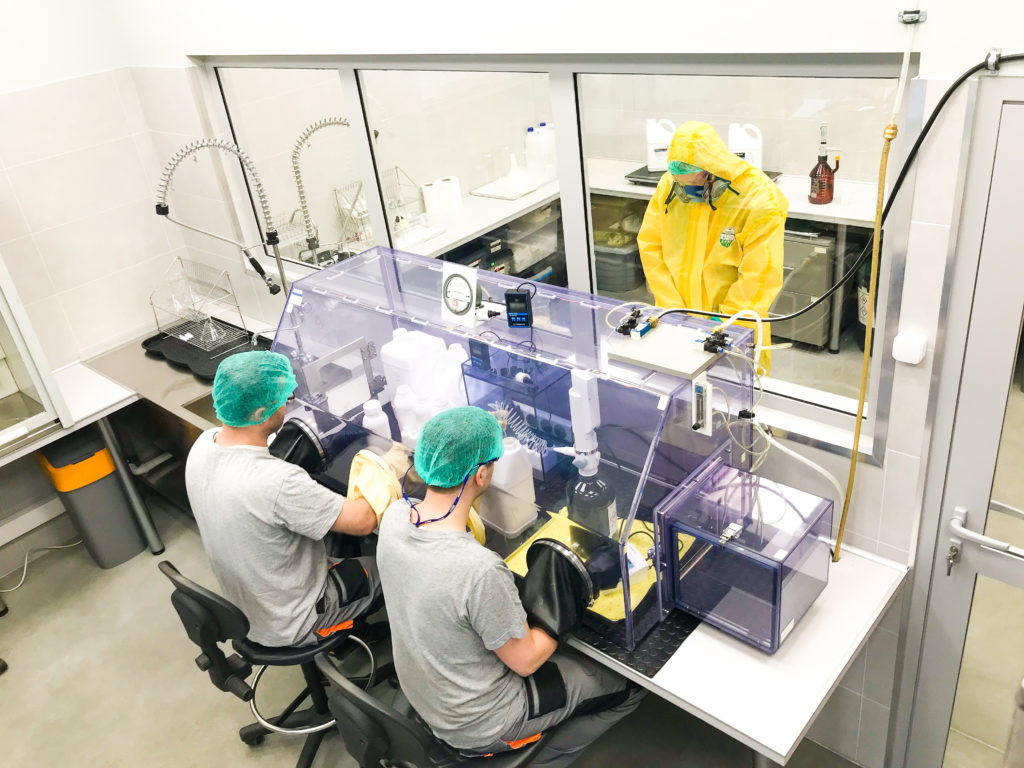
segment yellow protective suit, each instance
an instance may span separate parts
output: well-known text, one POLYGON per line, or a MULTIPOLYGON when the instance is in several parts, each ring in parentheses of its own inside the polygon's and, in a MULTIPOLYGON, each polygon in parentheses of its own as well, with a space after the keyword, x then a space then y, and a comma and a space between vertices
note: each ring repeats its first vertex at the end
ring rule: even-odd
MULTIPOLYGON (((789 202, 773 182, 758 169, 732 153, 709 124, 690 121, 677 128, 669 148, 668 161, 683 161, 728 181, 737 194, 727 189, 713 204, 690 202, 673 197, 665 204, 673 187, 673 176, 666 171, 650 201, 637 240, 645 274, 658 306, 710 310, 727 317, 742 309, 751 309, 766 317, 783 283, 784 228, 789 202)), ((771 357, 766 351, 760 361, 767 374, 771 357)), ((769 326, 764 324, 764 345, 770 344, 769 326)))

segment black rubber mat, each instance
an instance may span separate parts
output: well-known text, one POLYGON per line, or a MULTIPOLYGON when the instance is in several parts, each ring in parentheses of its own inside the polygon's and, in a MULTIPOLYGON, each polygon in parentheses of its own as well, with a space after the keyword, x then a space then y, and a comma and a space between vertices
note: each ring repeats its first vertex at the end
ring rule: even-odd
MULTIPOLYGON (((213 381, 217 367, 222 360, 232 354, 252 349, 250 342, 243 342, 240 346, 237 341, 207 351, 167 333, 162 332, 143 340, 142 346, 148 354, 165 359, 174 366, 185 368, 192 372, 196 377, 206 381, 213 381)), ((256 349, 266 350, 270 349, 270 342, 260 337, 257 343, 256 349)), ((251 332, 247 333, 251 340, 251 332)))
POLYGON ((701 622, 695 617, 680 611, 672 611, 661 623, 657 625, 633 651, 628 651, 610 640, 585 627, 580 629, 576 634, 579 639, 603 653, 647 677, 653 677, 701 622))

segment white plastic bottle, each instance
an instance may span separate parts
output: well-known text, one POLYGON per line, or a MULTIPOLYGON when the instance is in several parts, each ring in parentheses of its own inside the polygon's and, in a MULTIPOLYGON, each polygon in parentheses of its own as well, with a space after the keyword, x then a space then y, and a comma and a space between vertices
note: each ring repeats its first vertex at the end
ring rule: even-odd
POLYGON ((385 391, 385 398, 392 401, 398 388, 405 383, 409 375, 410 363, 410 356, 409 331, 404 328, 396 328, 393 334, 392 340, 382 345, 380 349, 380 356, 387 384, 385 391))
POLYGON ((375 399, 365 401, 363 408, 363 413, 362 426, 366 429, 378 435, 390 438, 391 432, 389 419, 382 409, 381 403, 375 399))
POLYGON ((555 178, 557 174, 556 163, 556 141, 554 129, 554 125, 551 123, 540 122, 540 132, 543 143, 545 155, 545 162, 546 174, 548 178, 555 178))
POLYGON ((668 149, 677 126, 670 121, 665 119, 648 118, 646 122, 647 166, 649 172, 662 172, 667 170, 668 156, 668 149))
POLYGON ((400 432, 404 433, 407 429, 415 427, 415 396, 410 386, 404 384, 398 386, 394 397, 392 400, 392 405, 399 427, 400 432))
POLYGON ((532 467, 523 447, 514 437, 506 437, 503 441, 503 455, 496 463, 492 478, 492 491, 482 498, 480 516, 484 523, 507 537, 517 537, 537 519, 537 511, 532 467))
POLYGON ((525 148, 526 170, 530 177, 535 179, 542 178, 545 172, 545 153, 544 140, 538 132, 532 126, 527 129, 525 140, 525 148))

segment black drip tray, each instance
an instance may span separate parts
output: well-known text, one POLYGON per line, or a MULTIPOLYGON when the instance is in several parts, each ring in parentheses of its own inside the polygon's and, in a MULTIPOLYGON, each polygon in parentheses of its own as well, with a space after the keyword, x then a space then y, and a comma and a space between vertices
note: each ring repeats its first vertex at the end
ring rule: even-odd
POLYGON ((649 678, 655 675, 701 622, 697 617, 675 610, 653 629, 633 651, 628 651, 608 639, 585 627, 581 628, 576 634, 579 639, 604 654, 649 678))
MULTIPOLYGON (((205 350, 173 335, 174 328, 170 333, 161 332, 144 340, 142 346, 148 354, 165 359, 172 365, 190 370, 196 377, 206 381, 213 381, 217 367, 221 361, 232 354, 252 349, 252 332, 246 331, 246 338, 241 341, 235 339, 226 344, 205 350)), ((259 336, 255 349, 270 350, 271 343, 259 336)), ((223 325, 242 330, 236 326, 220 321, 223 325)))

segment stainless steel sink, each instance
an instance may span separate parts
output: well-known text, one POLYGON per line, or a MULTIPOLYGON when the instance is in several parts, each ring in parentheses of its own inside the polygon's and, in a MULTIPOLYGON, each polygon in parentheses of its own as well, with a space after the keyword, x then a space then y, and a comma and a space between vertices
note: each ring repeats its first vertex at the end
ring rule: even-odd
POLYGON ((219 425, 221 423, 216 415, 213 403, 212 392, 196 399, 184 404, 184 408, 211 423, 219 425))

